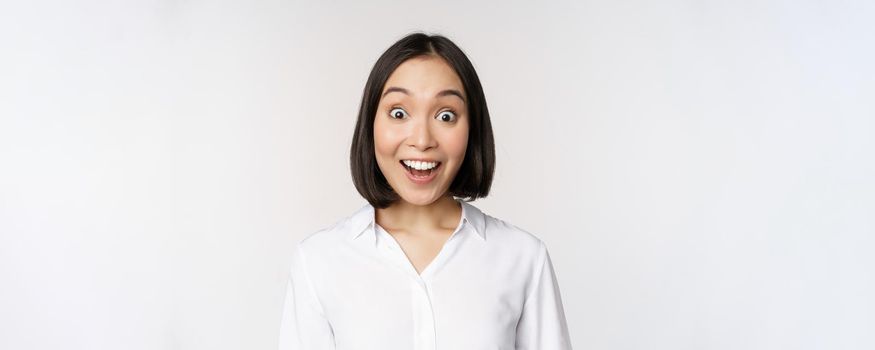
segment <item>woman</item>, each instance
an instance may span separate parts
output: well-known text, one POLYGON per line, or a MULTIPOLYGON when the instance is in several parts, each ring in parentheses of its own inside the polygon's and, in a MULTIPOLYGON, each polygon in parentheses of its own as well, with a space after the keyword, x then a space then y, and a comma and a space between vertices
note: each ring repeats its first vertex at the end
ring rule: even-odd
POLYGON ((369 203, 332 226, 311 234, 296 245, 285 299, 279 348, 308 350, 339 349, 419 350, 512 349, 552 350, 572 349, 558 286, 546 245, 535 236, 503 220, 487 215, 468 202, 488 195, 494 171, 494 145, 489 115, 479 78, 467 57, 454 43, 442 36, 413 33, 397 41, 379 58, 367 79, 351 149, 351 166, 355 187, 369 203))

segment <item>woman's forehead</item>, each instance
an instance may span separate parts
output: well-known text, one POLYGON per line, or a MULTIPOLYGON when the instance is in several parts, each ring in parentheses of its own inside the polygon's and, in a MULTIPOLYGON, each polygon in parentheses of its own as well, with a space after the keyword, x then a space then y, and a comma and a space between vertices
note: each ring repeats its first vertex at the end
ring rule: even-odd
POLYGON ((453 91, 458 92, 463 102, 465 94, 462 83, 455 71, 444 59, 437 57, 419 57, 407 60, 397 67, 386 81, 381 96, 395 94, 418 98, 426 97, 447 98, 454 96, 453 91))

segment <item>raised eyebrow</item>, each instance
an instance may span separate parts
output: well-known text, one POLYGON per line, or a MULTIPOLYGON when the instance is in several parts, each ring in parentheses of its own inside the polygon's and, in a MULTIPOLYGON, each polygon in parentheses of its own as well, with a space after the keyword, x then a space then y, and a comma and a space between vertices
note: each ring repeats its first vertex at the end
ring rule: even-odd
POLYGON ((381 98, 386 96, 387 95, 392 92, 400 92, 405 94, 410 95, 408 91, 408 90, 405 89, 400 87, 394 87, 394 86, 386 89, 381 98))
POLYGON ((435 96, 437 97, 452 96, 456 96, 464 102, 466 102, 464 97, 462 93, 457 90, 453 89, 447 89, 449 90, 444 90, 440 92, 435 96))
MULTIPOLYGON (((436 97, 452 96, 456 96, 466 103, 464 96, 460 91, 453 89, 447 89, 440 92, 436 94, 436 97)), ((403 93, 407 95, 411 95, 409 91, 406 89, 399 87, 392 86, 386 89, 382 96, 383 97, 392 92, 398 92, 403 93)))

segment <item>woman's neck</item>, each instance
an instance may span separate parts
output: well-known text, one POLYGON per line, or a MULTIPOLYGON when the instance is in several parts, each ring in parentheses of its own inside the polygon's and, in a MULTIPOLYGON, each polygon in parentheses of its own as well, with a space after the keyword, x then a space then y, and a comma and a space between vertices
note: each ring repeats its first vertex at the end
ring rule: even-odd
POLYGON ((376 210, 376 221, 380 226, 389 230, 401 231, 409 233, 430 232, 456 228, 461 218, 461 205, 450 195, 446 195, 427 205, 416 205, 400 199, 386 208, 376 210))

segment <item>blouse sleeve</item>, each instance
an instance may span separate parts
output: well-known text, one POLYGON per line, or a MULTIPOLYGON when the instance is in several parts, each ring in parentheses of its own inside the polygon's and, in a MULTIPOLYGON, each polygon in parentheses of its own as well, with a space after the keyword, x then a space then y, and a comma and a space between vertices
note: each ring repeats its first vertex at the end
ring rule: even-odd
POLYGON ((572 350, 571 344, 557 279, 555 275, 551 259, 546 247, 542 240, 539 267, 535 271, 516 331, 516 350, 572 350))
POLYGON ((291 269, 289 274, 283 307, 279 339, 279 350, 334 350, 335 346, 333 332, 309 279, 304 256, 299 243, 292 255, 291 269))

